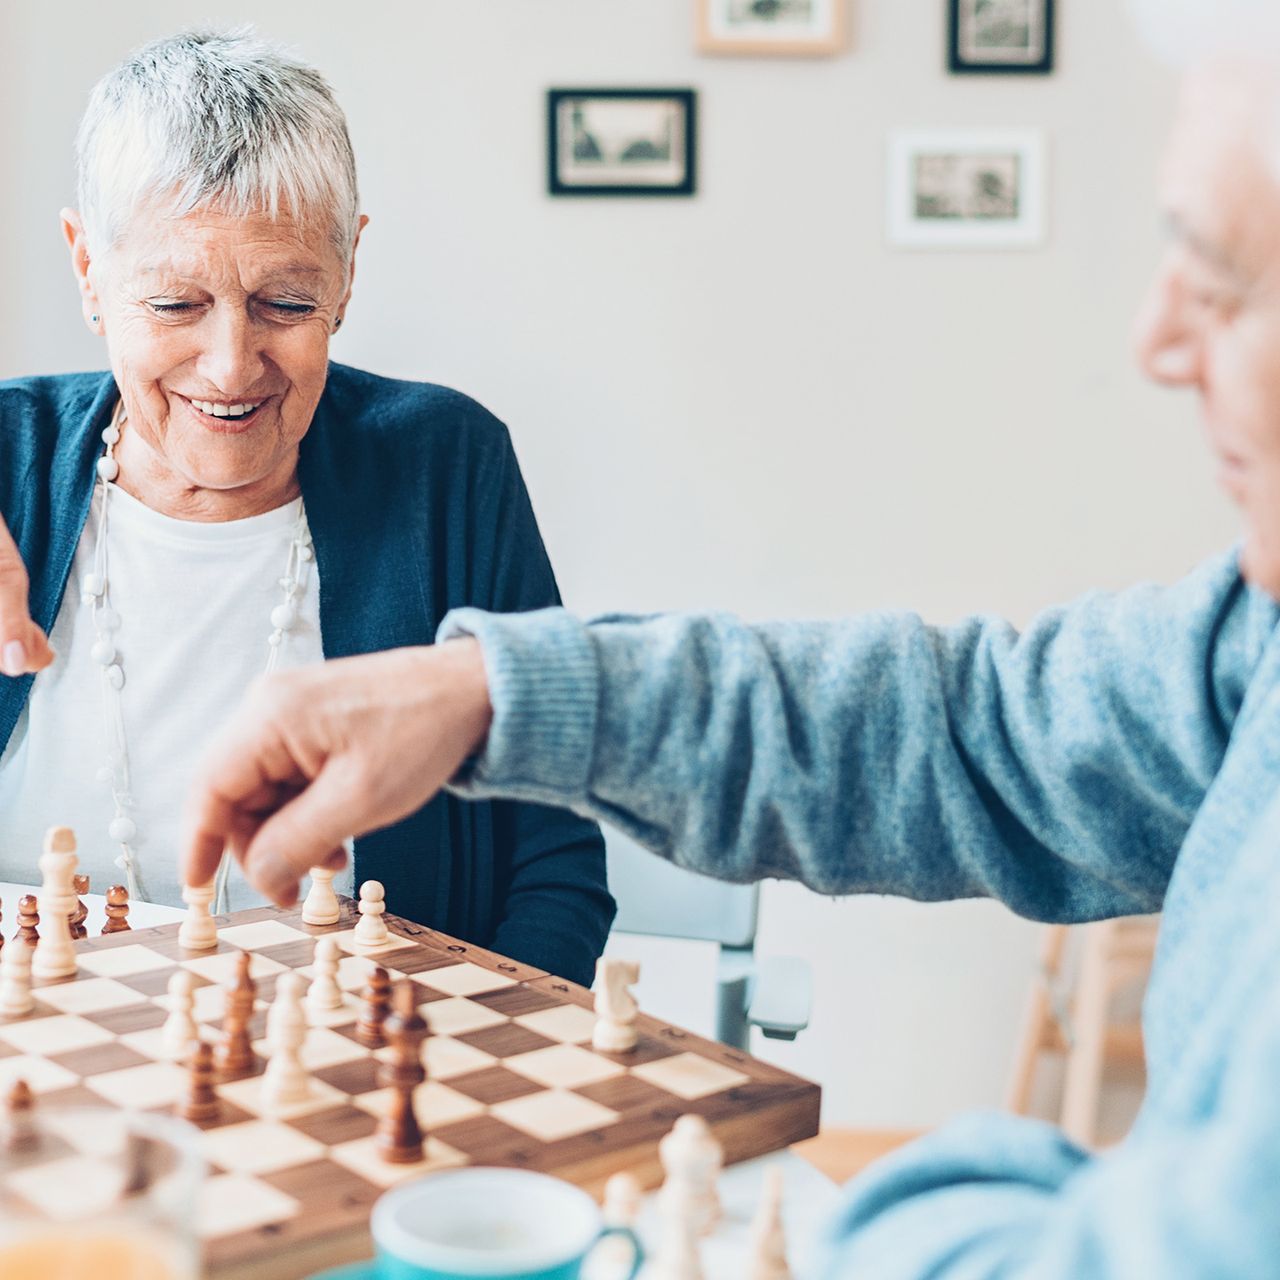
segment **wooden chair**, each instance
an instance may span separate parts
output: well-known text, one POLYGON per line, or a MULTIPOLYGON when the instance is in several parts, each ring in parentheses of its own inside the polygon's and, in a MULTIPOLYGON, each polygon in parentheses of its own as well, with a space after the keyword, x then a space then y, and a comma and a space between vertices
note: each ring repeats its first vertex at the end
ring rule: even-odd
POLYGON ((1059 1122, 1069 1136, 1083 1145, 1096 1145, 1103 1080, 1108 1063, 1144 1063, 1140 1024, 1112 1025, 1113 996, 1124 986, 1145 982, 1150 970, 1158 927, 1158 917, 1144 916, 1101 921, 1070 930, 1065 926, 1046 926, 1042 940, 1038 970, 1030 992, 1005 1103, 1013 1112, 1028 1113, 1038 1060, 1045 1051, 1066 1055, 1059 1122), (1078 937, 1078 964, 1066 965, 1069 931, 1078 937))

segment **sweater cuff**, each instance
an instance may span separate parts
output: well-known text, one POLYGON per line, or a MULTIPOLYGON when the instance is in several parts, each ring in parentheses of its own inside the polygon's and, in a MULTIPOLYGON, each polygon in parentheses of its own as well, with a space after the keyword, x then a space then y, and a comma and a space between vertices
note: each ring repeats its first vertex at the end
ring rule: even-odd
POLYGON ((464 636, 476 637, 482 650, 493 716, 485 747, 447 789, 470 799, 497 797, 569 806, 585 797, 591 767, 596 724, 598 675, 593 645, 584 626, 560 607, 518 614, 495 614, 471 607, 450 610, 437 629, 437 643, 464 636))

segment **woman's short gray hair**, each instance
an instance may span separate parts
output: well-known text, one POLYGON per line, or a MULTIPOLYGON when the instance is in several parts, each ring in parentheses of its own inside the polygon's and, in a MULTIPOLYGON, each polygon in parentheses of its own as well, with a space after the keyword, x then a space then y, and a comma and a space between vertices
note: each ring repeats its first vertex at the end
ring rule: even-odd
POLYGON ((236 214, 287 212, 302 221, 327 220, 332 241, 344 261, 350 257, 358 227, 359 209, 354 157, 343 114, 323 76, 282 49, 257 37, 250 27, 226 32, 192 31, 155 41, 139 49, 95 85, 77 136, 79 208, 91 250, 101 253, 119 240, 131 215, 143 204, 158 200, 177 217, 203 207, 236 214))

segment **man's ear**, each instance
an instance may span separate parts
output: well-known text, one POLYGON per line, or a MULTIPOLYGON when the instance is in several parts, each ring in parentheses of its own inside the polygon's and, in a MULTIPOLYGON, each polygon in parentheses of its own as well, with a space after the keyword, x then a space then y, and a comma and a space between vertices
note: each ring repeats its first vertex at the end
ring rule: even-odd
POLYGON ((102 321, 102 309, 92 277, 92 262, 81 216, 74 210, 65 207, 60 214, 62 231, 70 252, 73 271, 81 297, 84 318, 91 331, 100 334, 104 332, 102 321))

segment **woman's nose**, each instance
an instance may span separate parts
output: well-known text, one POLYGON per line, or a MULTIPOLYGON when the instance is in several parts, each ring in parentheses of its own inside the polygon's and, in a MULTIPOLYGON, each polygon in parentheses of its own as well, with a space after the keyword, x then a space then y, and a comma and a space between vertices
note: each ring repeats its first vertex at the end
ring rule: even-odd
POLYGON ((232 308, 216 308, 207 325, 207 342, 201 354, 199 366, 202 375, 211 385, 232 398, 253 392, 261 382, 265 364, 255 328, 248 317, 232 308))
POLYGON ((1138 317, 1135 333, 1136 354, 1140 367, 1154 381, 1167 385, 1193 385, 1199 382, 1202 365, 1202 335, 1199 322, 1192 312, 1185 286, 1176 271, 1166 266, 1161 269, 1153 283, 1138 317))

